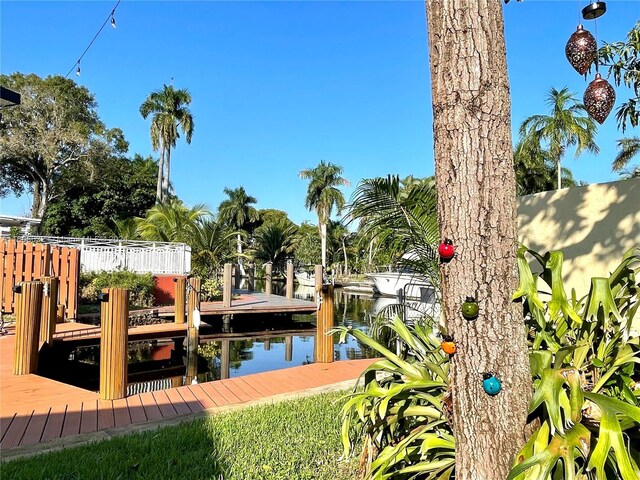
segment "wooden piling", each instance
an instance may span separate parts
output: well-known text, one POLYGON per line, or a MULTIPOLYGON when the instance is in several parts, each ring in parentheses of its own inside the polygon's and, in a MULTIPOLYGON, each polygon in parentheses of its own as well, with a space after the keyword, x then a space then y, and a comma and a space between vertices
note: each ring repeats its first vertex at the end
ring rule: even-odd
POLYGON ((221 375, 221 379, 228 379, 230 376, 230 340, 221 340, 221 369, 220 373, 221 375))
POLYGON ((292 361, 293 349, 293 336, 291 335, 287 335, 289 336, 285 336, 285 362, 290 362, 292 361))
POLYGON ((269 262, 265 264, 265 294, 270 295, 271 295, 272 291, 272 264, 273 263, 269 262))
POLYGON ((248 290, 251 292, 255 290, 255 264, 251 263, 248 268, 248 290))
POLYGON ((175 310, 174 322, 177 324, 184 324, 186 320, 185 315, 186 289, 186 279, 183 275, 179 277, 175 278, 175 289, 174 302, 175 310))
POLYGON ((265 351, 270 351, 271 349, 271 339, 265 339, 263 343, 263 347, 265 351))
POLYGON ((230 263, 224 263, 223 284, 223 307, 231 307, 232 299, 232 271, 233 265, 230 263))
POLYGON ((317 350, 317 356, 316 361, 319 363, 329 363, 334 361, 333 335, 327 333, 334 328, 334 314, 333 310, 334 304, 334 285, 328 284, 321 287, 322 294, 320 308, 317 315, 317 332, 316 336, 317 350))
POLYGON ((193 313, 195 309, 200 310, 200 305, 201 279, 193 277, 189 279, 190 290, 187 313, 188 311, 188 328, 193 328, 193 313))
POLYGON ((286 298, 293 299, 294 295, 294 267, 293 262, 289 261, 287 262, 286 285, 286 298))
POLYGON ((14 375, 23 375, 36 373, 39 344, 39 336, 41 320, 41 311, 43 283, 39 281, 31 281, 19 283, 20 292, 16 297, 16 329, 15 338, 14 371, 14 375))
POLYGON ((242 273, 241 268, 239 263, 236 263, 234 269, 234 288, 236 289, 240 289, 241 282, 242 278, 242 273))
POLYGON ((126 288, 107 288, 102 290, 103 296, 101 307, 100 373, 100 387, 99 391, 100 399, 107 400, 113 400, 125 398, 127 389, 127 377, 128 373, 127 356, 128 334, 129 292, 126 288))
POLYGON ((55 332, 57 317, 58 277, 43 277, 43 289, 42 306, 40 332, 39 340, 50 345, 53 343, 53 336, 55 332))

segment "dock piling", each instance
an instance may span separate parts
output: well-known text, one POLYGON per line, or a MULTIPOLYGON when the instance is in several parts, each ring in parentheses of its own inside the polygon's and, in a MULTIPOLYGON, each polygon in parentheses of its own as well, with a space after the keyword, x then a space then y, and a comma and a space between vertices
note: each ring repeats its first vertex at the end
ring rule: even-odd
POLYGON ((252 293, 255 289, 255 263, 251 263, 248 267, 248 290, 252 293))
POLYGON ((191 351, 197 351, 197 347, 199 342, 198 334, 200 318, 200 305, 201 279, 193 277, 189 279, 190 289, 188 304, 188 319, 187 323, 188 329, 188 340, 191 351), (196 309, 198 313, 195 313, 196 309))
POLYGON ((330 284, 322 284, 322 267, 317 265, 315 270, 316 278, 316 289, 319 307, 317 315, 316 352, 316 361, 319 363, 329 363, 334 361, 333 336, 327 333, 334 327, 334 286, 330 284))
POLYGON ((292 335, 289 335, 285 336, 285 362, 290 362, 292 361, 293 353, 293 337, 292 335))
POLYGON ((286 285, 286 298, 293 299, 294 295, 294 267, 293 262, 290 257, 287 261, 286 285))
POLYGON ((14 375, 22 375, 36 373, 37 367, 41 318, 41 310, 43 287, 43 283, 39 281, 31 281, 29 282, 22 282, 13 289, 16 294, 16 325, 15 342, 14 375))
POLYGON ((53 336, 55 331, 57 312, 58 285, 59 279, 56 277, 48 276, 43 278, 43 297, 39 340, 50 345, 53 343, 53 336))
POLYGON ((270 295, 272 294, 272 262, 267 262, 265 265, 265 294, 270 295))
POLYGON ((239 263, 236 263, 234 267, 234 288, 236 289, 240 289, 241 282, 242 278, 242 272, 241 267, 239 263))
POLYGON ((175 320, 174 320, 176 324, 185 324, 185 313, 186 291, 186 278, 182 276, 174 278, 175 284, 175 298, 174 302, 175 310, 175 320))
POLYGON ((230 263, 224 263, 223 284, 223 306, 227 308, 231 307, 232 299, 232 273, 233 265, 230 263))
POLYGON ((99 395, 102 400, 113 400, 126 398, 128 369, 127 360, 128 330, 129 298, 129 290, 121 288, 107 288, 102 290, 101 301, 101 330, 100 349, 100 382, 99 395))

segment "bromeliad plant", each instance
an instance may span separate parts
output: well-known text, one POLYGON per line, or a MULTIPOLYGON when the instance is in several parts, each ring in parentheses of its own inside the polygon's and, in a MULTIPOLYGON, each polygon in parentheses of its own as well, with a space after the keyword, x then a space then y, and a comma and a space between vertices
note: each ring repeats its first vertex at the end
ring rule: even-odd
POLYGON ((517 254, 521 283, 513 299, 523 298, 528 315, 532 350, 530 358, 534 384, 534 393, 530 406, 530 416, 541 424, 516 458, 516 463, 508 478, 522 480, 557 478, 583 478, 637 480, 640 476, 638 446, 640 442, 640 343, 638 337, 628 338, 640 306, 639 295, 640 248, 631 249, 624 255, 621 265, 607 278, 592 278, 589 294, 578 302, 574 291, 568 299, 562 281, 562 252, 551 252, 543 257, 521 246, 517 254), (540 276, 533 274, 525 256, 528 251, 543 269, 540 276), (537 280, 550 289, 550 297, 544 303, 537 287, 537 280))
MULTIPOLYGON (((640 306, 639 292, 640 248, 629 249, 618 268, 607 278, 593 278, 588 295, 578 301, 574 291, 568 298, 562 282, 562 252, 552 252, 543 256, 522 247, 517 251, 521 285, 513 297, 524 302, 530 343, 534 393, 530 407, 530 420, 539 426, 518 455, 508 480, 584 479, 588 478, 634 480, 640 479, 640 452, 640 343, 637 336, 630 338, 633 319, 638 315, 640 306), (542 274, 533 274, 526 257, 527 252, 542 266, 542 274), (551 293, 543 294, 537 290, 540 284, 551 293)), ((366 384, 351 394, 343 409, 343 440, 346 455, 350 452, 352 438, 364 435, 363 477, 369 479, 443 479, 454 478, 455 449, 452 425, 447 407, 448 356, 440 350, 440 341, 426 322, 409 328, 398 317, 387 326, 403 343, 408 353, 405 360, 360 331, 338 328, 342 336, 350 334, 385 357, 370 366, 364 373, 366 384), (375 379, 369 377, 379 371, 375 379)))

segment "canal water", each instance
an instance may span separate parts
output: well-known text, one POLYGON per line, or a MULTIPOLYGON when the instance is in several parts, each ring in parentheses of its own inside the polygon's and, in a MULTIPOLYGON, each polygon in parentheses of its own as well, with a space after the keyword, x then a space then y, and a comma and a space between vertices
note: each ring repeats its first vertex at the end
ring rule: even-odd
MULTIPOLYGON (((197 351, 189 346, 184 338, 130 342, 128 353, 128 394, 132 394, 209 381, 281 369, 313 363, 315 356, 315 315, 301 315, 252 318, 248 315, 237 315, 230 324, 231 335, 215 333, 201 336, 197 351)), ((96 345, 79 347, 69 351, 50 351, 42 364, 42 375, 86 389, 97 391, 99 387, 99 370, 100 348, 96 345)), ((334 320, 336 326, 345 326, 368 332, 379 313, 392 315, 396 299, 347 292, 337 287, 334 294, 334 320)), ((373 358, 377 354, 348 335, 344 343, 339 343, 337 334, 334 338, 334 357, 336 361, 350 359, 373 358)), ((313 287, 299 286, 295 292, 295 297, 313 301, 313 287)), ((273 294, 283 294, 284 285, 274 283, 273 294)), ((214 320, 214 330, 222 332, 222 319, 214 320)), ((203 321, 211 321, 205 317, 203 321)))

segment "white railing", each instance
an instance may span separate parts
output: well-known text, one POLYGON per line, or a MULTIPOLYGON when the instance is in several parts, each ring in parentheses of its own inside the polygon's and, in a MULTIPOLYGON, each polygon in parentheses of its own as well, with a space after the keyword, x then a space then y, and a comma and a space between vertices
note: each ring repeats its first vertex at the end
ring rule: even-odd
POLYGON ((185 274, 190 272, 191 266, 191 250, 189 246, 183 243, 177 243, 108 239, 34 236, 26 235, 19 239, 30 242, 78 248, 80 252, 81 272, 126 270, 139 273, 166 274, 185 274))

